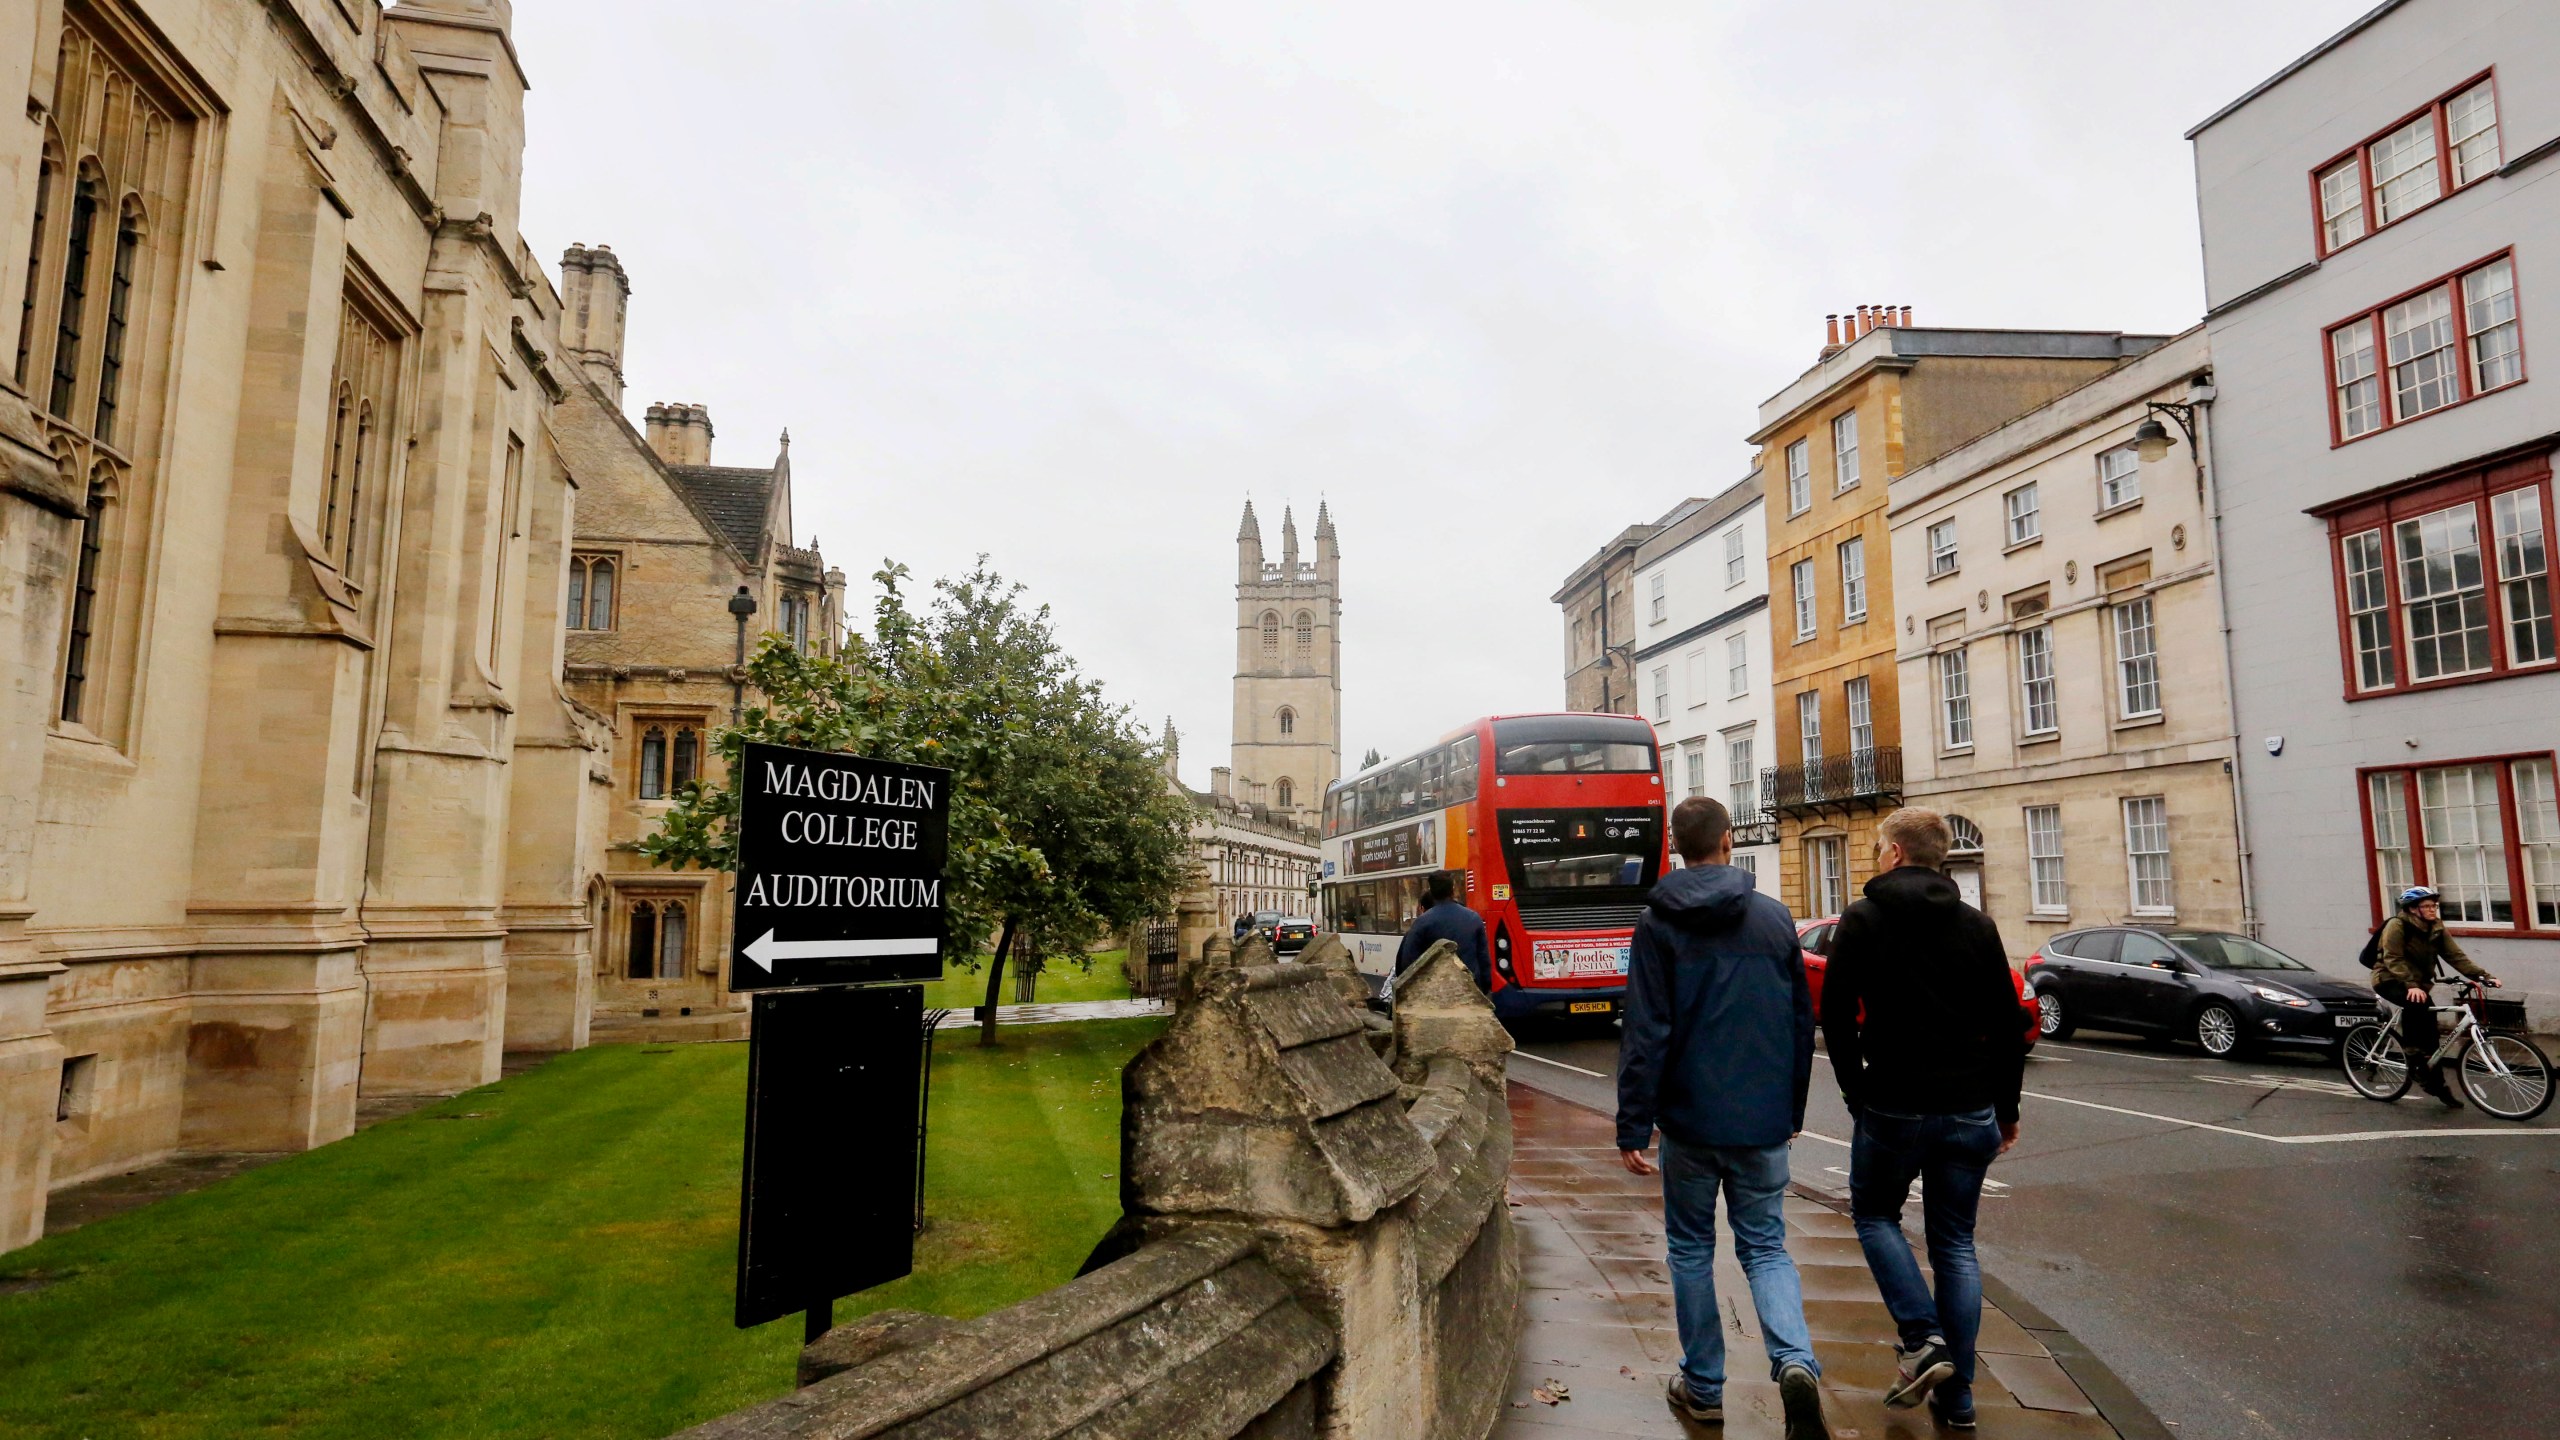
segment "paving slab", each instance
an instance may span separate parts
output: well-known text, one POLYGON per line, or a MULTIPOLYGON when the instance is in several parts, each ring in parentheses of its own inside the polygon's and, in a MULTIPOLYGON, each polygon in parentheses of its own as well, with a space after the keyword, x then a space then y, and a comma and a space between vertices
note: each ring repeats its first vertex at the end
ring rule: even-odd
MULTIPOLYGON (((1509 1199, 1523 1241, 1523 1325, 1497 1440, 1569 1440, 1576 1436, 1721 1437, 1728 1440, 1776 1440, 1784 1431, 1776 1387, 1768 1375, 1748 1287, 1720 1223, 1716 1281, 1729 1349, 1724 1425, 1693 1426, 1670 1411, 1662 1391, 1680 1361, 1656 1178, 1630 1176, 1618 1164, 1610 1118, 1557 1096, 1515 1083, 1509 1089, 1516 1144, 1509 1199), (1565 1398, 1549 1405, 1536 1394, 1559 1383, 1565 1398)), ((1880 1399, 1895 1370, 1894 1331, 1847 1216, 1800 1189, 1784 1204, 1790 1249, 1804 1282, 1807 1318, 1823 1368, 1825 1417, 1840 1440, 1935 1440, 1944 1434, 1924 1411, 1885 1409, 1880 1399)), ((2085 1357, 2038 1314, 2025 1325, 1986 1299, 1976 1402, 1981 1434, 1993 1440, 2129 1440, 2155 1432, 2111 1425, 2038 1335, 2085 1357)))

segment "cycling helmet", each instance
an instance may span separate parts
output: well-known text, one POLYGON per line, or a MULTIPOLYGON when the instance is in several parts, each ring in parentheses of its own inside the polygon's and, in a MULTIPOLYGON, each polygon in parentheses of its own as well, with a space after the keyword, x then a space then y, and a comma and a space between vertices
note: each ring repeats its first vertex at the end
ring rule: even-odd
POLYGON ((2397 905, 2399 909, 2406 910, 2426 901, 2441 899, 2439 892, 2430 886, 2418 885, 2406 889, 2398 896, 2397 905))

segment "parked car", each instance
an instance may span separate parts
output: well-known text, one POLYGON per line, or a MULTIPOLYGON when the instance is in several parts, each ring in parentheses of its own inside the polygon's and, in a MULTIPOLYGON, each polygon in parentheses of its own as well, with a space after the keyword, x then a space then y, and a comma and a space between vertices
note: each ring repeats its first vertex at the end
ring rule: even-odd
POLYGON ((2051 937, 2027 965, 2027 980, 2035 997, 2044 1035, 2064 1040, 2080 1027, 2196 1041, 2208 1054, 2241 1059, 2264 1046, 2298 1047, 2332 1052, 2346 1031, 2375 1017, 2380 1006, 2369 986, 2331 978, 2255 939, 2226 932, 2121 926, 2071 931, 2051 937))
POLYGON ((1267 933, 1276 955, 1284 957, 1296 955, 1310 944, 1317 928, 1311 918, 1285 915, 1273 923, 1267 933))
MULTIPOLYGON (((1799 922, 1798 931, 1814 1007, 1819 1014, 1828 954, 1839 925, 1838 916, 1799 922)), ((2041 1033, 2039 1010, 2020 971, 2012 966, 2011 975, 2018 994, 2026 1048, 2031 1052, 2041 1033)))

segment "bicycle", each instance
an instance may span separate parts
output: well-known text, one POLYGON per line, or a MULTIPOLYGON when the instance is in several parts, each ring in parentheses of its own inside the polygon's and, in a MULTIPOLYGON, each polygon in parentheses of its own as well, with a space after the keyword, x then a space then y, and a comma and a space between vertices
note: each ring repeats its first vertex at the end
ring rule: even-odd
MULTIPOLYGON (((2433 1006, 2443 1031, 2438 1049, 2426 1060, 2429 1067, 2453 1061, 2463 1089, 2480 1111, 2498 1118, 2524 1122, 2540 1115, 2551 1103, 2554 1095, 2550 1061, 2530 1040, 2508 1028, 2523 1028, 2522 1002, 2489 1000, 2481 983, 2462 977, 2453 1003, 2433 1006), (2497 1020, 2496 1028, 2484 1022, 2484 1012, 2497 1020)), ((2382 1018, 2350 1029, 2340 1047, 2341 1065, 2350 1084, 2366 1098, 2384 1102, 2395 1101, 2408 1091, 2417 1070, 2408 1064, 2396 1030, 2397 1008, 2385 1001, 2382 1018)))

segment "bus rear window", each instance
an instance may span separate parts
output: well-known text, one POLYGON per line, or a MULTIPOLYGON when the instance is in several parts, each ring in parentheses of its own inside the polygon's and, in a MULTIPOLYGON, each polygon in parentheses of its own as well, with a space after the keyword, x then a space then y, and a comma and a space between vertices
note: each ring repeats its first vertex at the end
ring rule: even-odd
POLYGON ((1657 768, 1650 728, 1638 719, 1602 715, 1528 717, 1496 722, 1494 738, 1498 775, 1618 773, 1647 775, 1657 768))

